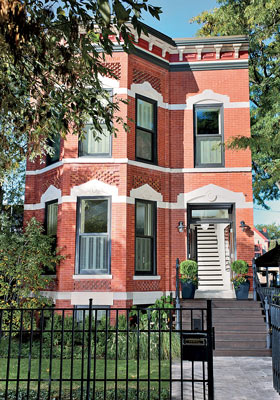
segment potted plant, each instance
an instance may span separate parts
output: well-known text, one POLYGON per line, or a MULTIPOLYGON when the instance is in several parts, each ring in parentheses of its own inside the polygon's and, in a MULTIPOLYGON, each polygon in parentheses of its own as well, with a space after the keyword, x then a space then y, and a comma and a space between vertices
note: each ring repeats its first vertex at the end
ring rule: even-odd
POLYGON ((182 293, 182 298, 185 299, 193 299, 195 294, 195 290, 197 289, 198 285, 198 269, 197 262, 193 260, 185 260, 180 263, 180 277, 182 293))
POLYGON ((249 290, 250 286, 250 283, 247 276, 248 270, 249 267, 247 262, 243 260, 236 260, 231 263, 231 268, 234 273, 234 277, 232 279, 233 284, 235 289, 236 297, 239 300, 248 299, 249 290))

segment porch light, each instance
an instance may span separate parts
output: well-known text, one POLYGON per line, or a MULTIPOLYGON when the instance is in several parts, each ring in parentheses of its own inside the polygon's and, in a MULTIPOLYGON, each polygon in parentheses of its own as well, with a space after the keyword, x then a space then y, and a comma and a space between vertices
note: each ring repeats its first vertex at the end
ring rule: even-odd
POLYGON ((184 225, 183 221, 179 221, 178 224, 177 229, 178 227, 178 232, 181 233, 183 233, 185 228, 186 228, 186 225, 184 225))
POLYGON ((247 229, 245 228, 249 228, 249 227, 246 223, 245 225, 245 221, 241 220, 243 221, 240 221, 240 229, 241 227, 243 232, 247 229))

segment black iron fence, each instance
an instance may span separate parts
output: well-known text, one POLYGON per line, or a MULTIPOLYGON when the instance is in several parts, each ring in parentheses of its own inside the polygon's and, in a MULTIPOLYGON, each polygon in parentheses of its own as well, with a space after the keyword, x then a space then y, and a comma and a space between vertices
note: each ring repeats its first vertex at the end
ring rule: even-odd
POLYGON ((275 390, 280 394, 280 306, 278 305, 273 304, 272 306, 271 304, 271 318, 272 340, 272 359, 273 379, 273 385, 275 390))
POLYGON ((89 306, 76 309, 10 309, 0 310, 0 399, 99 399, 141 400, 188 399, 214 399, 213 372, 213 338, 211 310, 211 302, 207 301, 207 308, 179 309, 140 308, 136 309, 94 308, 91 301, 89 306), (180 326, 176 328, 176 315, 180 317, 180 326))

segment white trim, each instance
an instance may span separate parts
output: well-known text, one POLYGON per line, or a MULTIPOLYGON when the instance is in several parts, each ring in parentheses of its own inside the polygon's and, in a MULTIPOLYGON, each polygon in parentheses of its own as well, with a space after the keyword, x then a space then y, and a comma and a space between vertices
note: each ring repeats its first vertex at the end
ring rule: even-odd
MULTIPOLYGON (((170 209, 185 209, 187 203, 191 203, 202 202, 206 203, 223 202, 236 203, 236 207, 240 209, 249 208, 253 208, 253 202, 247 202, 243 192, 235 192, 213 184, 209 184, 190 192, 178 194, 176 202, 162 202, 163 198, 162 194, 157 192, 147 184, 145 184, 136 189, 133 189, 129 192, 131 197, 123 196, 118 196, 118 189, 114 186, 105 184, 102 182, 96 180, 92 180, 82 185, 75 187, 71 196, 62 196, 58 201, 59 204, 66 202, 77 203, 77 197, 93 195, 96 196, 112 196, 112 203, 135 204, 135 199, 140 199, 156 201, 157 203, 157 208, 170 209)), ((28 204, 24 205, 24 210, 37 210, 42 209, 46 206, 43 202, 38 204, 28 204)))
POLYGON ((186 104, 185 109, 189 110, 193 110, 193 106, 196 104, 209 104, 214 103, 214 102, 223 104, 224 108, 249 108, 250 106, 249 102, 231 102, 229 96, 214 92, 214 91, 210 89, 207 89, 203 91, 203 92, 186 98, 186 104))
POLYGON ((104 274, 100 275, 73 275, 73 279, 76 280, 100 280, 98 279, 105 280, 112 280, 112 275, 109 275, 104 274))
POLYGON ((40 292, 43 296, 51 298, 55 301, 56 300, 70 300, 71 298, 71 292, 67 292, 49 291, 42 291, 40 292))
POLYGON ((43 173, 49 171, 58 167, 62 166, 64 162, 65 161, 61 160, 49 166, 45 167, 41 169, 35 170, 26 171, 26 175, 35 175, 43 173))
POLYGON ((133 292, 114 292, 113 295, 113 299, 116 300, 132 300, 133 298, 133 292))
POLYGON ((133 275, 133 280, 137 281, 140 280, 161 280, 161 276, 141 276, 135 275, 134 277, 133 275))
MULTIPOLYGON (((121 158, 120 159, 86 158, 68 158, 62 160, 62 163, 58 163, 61 165, 53 164, 55 165, 53 168, 59 167, 63 164, 123 164, 136 166, 142 168, 159 171, 166 173, 209 173, 216 172, 214 173, 222 172, 220 173, 235 172, 250 172, 252 171, 251 167, 229 167, 207 168, 171 168, 158 166, 140 162, 138 161, 121 158)), ((31 171, 27 171, 26 174, 31 176, 34 175, 39 175, 45 172, 47 172, 45 168, 37 170, 31 171)))
POLYGON ((131 198, 147 200, 159 202, 162 202, 163 198, 162 194, 156 191, 149 185, 148 184, 144 184, 136 189, 132 189, 130 192, 130 196, 131 198))
POLYGON ((41 204, 50 201, 55 200, 61 197, 61 189, 59 189, 52 185, 50 185, 46 191, 42 194, 41 199, 41 204))
POLYGON ((175 65, 189 65, 196 66, 209 65, 213 65, 217 66, 223 64, 227 64, 232 63, 233 65, 236 63, 240 64, 248 65, 248 59, 237 59, 239 60, 231 59, 227 59, 229 60, 211 61, 197 61, 179 62, 169 62, 170 66, 175 65))
POLYGON ((89 300, 92 299, 93 301, 93 306, 98 305, 102 306, 109 305, 113 305, 113 292, 96 292, 92 291, 94 292, 71 292, 71 305, 84 305, 89 304, 89 300))
POLYGON ((149 82, 146 81, 140 84, 134 84, 136 83, 131 84, 131 88, 132 89, 128 90, 128 94, 132 97, 135 97, 136 94, 138 94, 149 98, 153 100, 157 101, 157 106, 166 109, 168 109, 168 103, 164 103, 162 94, 157 91, 153 88, 149 82))
POLYGON ((164 292, 162 291, 148 291, 144 292, 133 292, 133 303, 134 305, 141 304, 154 304, 156 300, 161 298, 162 295, 163 297, 164 292))

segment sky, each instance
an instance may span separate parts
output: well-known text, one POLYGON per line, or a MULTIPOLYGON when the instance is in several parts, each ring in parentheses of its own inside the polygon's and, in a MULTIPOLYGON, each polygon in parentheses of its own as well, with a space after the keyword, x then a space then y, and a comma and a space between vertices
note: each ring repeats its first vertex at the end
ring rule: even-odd
MULTIPOLYGON (((179 38, 194 37, 199 27, 199 25, 195 23, 192 24, 189 22, 191 18, 198 15, 203 11, 213 9, 217 4, 215 0, 152 0, 149 2, 153 5, 161 7, 163 12, 159 21, 147 14, 144 17, 144 22, 148 25, 173 38, 179 38)), ((262 209, 260 205, 254 204, 254 224, 270 224, 274 222, 280 225, 280 200, 276 201, 270 201, 266 203, 270 208, 270 210, 262 209)))

